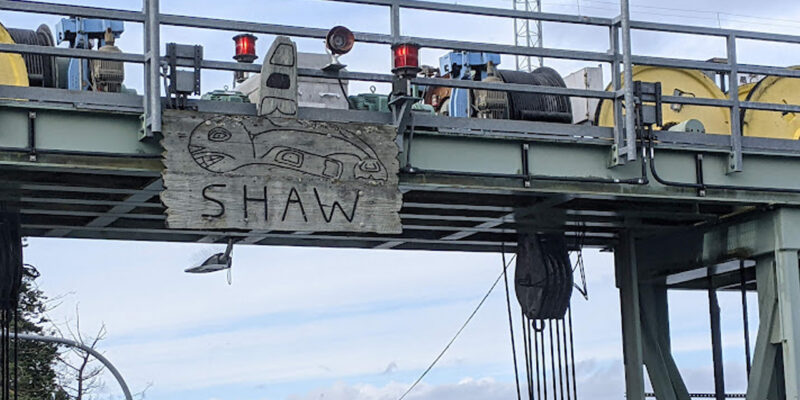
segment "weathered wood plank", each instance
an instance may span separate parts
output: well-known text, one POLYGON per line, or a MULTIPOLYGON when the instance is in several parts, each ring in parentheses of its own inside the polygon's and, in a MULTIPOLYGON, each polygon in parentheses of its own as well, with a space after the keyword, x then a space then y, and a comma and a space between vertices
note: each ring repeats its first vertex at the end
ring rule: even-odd
POLYGON ((392 126, 345 123, 327 123, 281 118, 227 116, 175 110, 164 113, 164 190, 160 196, 167 209, 167 224, 169 228, 182 229, 252 230, 400 233, 402 229, 399 215, 402 199, 398 186, 398 148, 395 142, 396 131, 392 126))
POLYGON ((298 95, 297 68, 297 55, 296 44, 289 38, 285 36, 278 36, 272 44, 263 64, 260 79, 258 115, 271 117, 292 118, 297 118, 297 99, 298 95))

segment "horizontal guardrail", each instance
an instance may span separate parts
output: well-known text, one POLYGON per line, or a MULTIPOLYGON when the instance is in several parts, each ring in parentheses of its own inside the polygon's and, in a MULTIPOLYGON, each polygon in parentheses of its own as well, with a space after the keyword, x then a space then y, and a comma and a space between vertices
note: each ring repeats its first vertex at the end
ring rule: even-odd
POLYGON ((614 19, 607 18, 551 13, 507 9, 467 5, 451 4, 425 1, 403 0, 326 0, 337 2, 359 4, 386 6, 396 5, 401 8, 454 13, 472 15, 538 20, 546 22, 556 22, 591 25, 606 26, 611 26, 615 23, 614 19))
MULTIPOLYGON (((390 14, 390 33, 354 32, 356 42, 389 45, 400 43, 414 43, 424 48, 498 53, 528 57, 539 57, 607 63, 612 66, 612 75, 616 76, 623 65, 627 71, 633 64, 710 71, 729 76, 731 88, 730 99, 715 99, 673 96, 663 96, 664 103, 730 108, 732 123, 741 119, 741 110, 751 109, 778 112, 800 112, 800 105, 751 102, 738 100, 738 73, 800 78, 800 70, 768 65, 738 64, 736 58, 736 41, 740 39, 800 44, 800 36, 708 27, 702 27, 630 20, 626 13, 627 0, 622 0, 621 15, 616 18, 595 17, 413 0, 325 0, 333 2, 385 7, 390 14), (521 46, 401 35, 400 9, 468 15, 533 20, 609 28, 608 52, 521 46), (627 54, 622 49, 629 48, 630 30, 686 34, 727 38, 728 59, 723 63, 686 59, 627 54)), ((321 39, 326 37, 328 29, 151 12, 158 9, 158 0, 143 0, 143 11, 47 3, 25 0, 0 0, 0 10, 19 12, 111 19, 144 24, 146 33, 161 26, 170 26, 321 39)), ((615 87, 610 91, 547 87, 516 84, 418 77, 411 80, 419 85, 570 96, 614 101, 617 116, 621 116, 622 98, 631 95, 633 89, 622 87, 621 79, 614 79, 615 87)), ((0 44, 0 52, 108 60, 149 65, 149 54, 119 53, 23 45, 0 44)), ((392 83, 394 76, 390 74, 344 71, 333 73, 310 69, 299 69, 299 76, 326 79, 392 83)), ((260 72, 261 65, 212 60, 203 60, 200 68, 214 70, 260 72)), ((737 123, 732 124, 731 149, 738 158, 741 154, 741 130, 737 123)), ((145 85, 145 101, 157 105, 159 96, 157 84, 145 85)), ((630 143, 631 133, 622 136, 619 121, 614 143, 623 150, 624 141, 630 143)), ((167 61, 165 57, 158 57, 159 66, 167 61)), ((160 111, 154 110, 156 118, 160 119, 160 111)), ((629 146, 626 151, 635 158, 629 146)), ((179 65, 190 67, 188 62, 179 65)))
MULTIPOLYGON (((390 45, 397 42, 411 42, 430 48, 491 52, 514 55, 600 62, 622 61, 622 56, 608 53, 546 48, 541 48, 405 36, 394 37, 390 35, 364 32, 354 32, 357 41, 390 45)), ((603 18, 475 6, 408 0, 326 0, 333 2, 405 8, 410 9, 498 17, 529 19, 563 23, 613 27, 619 24, 618 19, 603 18)), ((322 39, 328 34, 326 29, 168 14, 159 14, 159 24, 185 27, 322 39)), ((144 24, 147 15, 143 12, 118 9, 44 3, 25 0, 0 0, 0 10, 114 19, 144 24)), ((734 35, 738 38, 793 43, 800 43, 798 36, 636 21, 631 21, 631 29, 716 36, 722 37, 734 35)), ((146 61, 143 55, 127 53, 100 53, 87 50, 50 48, 35 46, 0 44, 0 51, 140 63, 146 61)), ((692 69, 730 73, 732 68, 727 64, 681 59, 632 55, 633 64, 692 69)), ((526 89, 501 83, 485 86, 444 79, 437 81, 420 81, 421 84, 466 88, 482 88, 494 90, 537 93, 544 93, 538 88, 526 89)), ((755 65, 739 65, 737 72, 800 78, 800 71, 779 67, 755 65)), ((259 65, 204 60, 202 67, 206 69, 259 72, 259 65)), ((358 80, 388 82, 387 75, 349 73, 339 76, 328 74, 307 74, 320 78, 358 80)), ((592 90, 566 90, 552 89, 551 94, 607 99, 613 99, 614 95, 592 90)), ((666 95, 665 102, 680 104, 700 104, 666 95)), ((779 111, 786 111, 786 108, 750 104, 749 108, 779 111)), ((702 105, 731 107, 731 102, 712 101, 702 105)))

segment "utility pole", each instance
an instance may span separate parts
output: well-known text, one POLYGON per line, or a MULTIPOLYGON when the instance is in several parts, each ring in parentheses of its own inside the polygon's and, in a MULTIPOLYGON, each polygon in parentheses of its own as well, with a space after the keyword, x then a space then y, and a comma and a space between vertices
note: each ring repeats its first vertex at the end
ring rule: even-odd
MULTIPOLYGON (((543 48, 542 41, 542 25, 541 20, 537 20, 533 21, 533 27, 530 19, 514 19, 514 37, 516 46, 535 47, 543 48)), ((541 0, 512 0, 514 10, 518 10, 530 12, 541 12, 541 0)), ((535 67, 531 56, 526 56, 516 55, 516 69, 520 71, 526 71, 531 72, 535 67)), ((538 60, 538 67, 543 66, 543 57, 536 57, 538 60)))

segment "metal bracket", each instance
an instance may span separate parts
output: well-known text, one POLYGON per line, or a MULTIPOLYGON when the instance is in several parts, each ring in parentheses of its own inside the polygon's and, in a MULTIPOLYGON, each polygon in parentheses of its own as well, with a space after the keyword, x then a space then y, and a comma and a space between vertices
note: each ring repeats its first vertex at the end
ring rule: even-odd
MULTIPOLYGON (((631 160, 626 154, 637 152, 637 140, 643 139, 646 132, 652 132, 652 125, 662 126, 663 122, 662 111, 662 95, 660 82, 651 83, 638 81, 633 81, 633 110, 629 112, 633 118, 635 135, 634 140, 624 140, 625 146, 621 145, 623 138, 622 133, 627 132, 629 118, 625 118, 615 117, 615 142, 611 148, 611 156, 609 167, 620 166, 631 160)), ((619 92, 617 97, 623 94, 619 92)))
POLYGON ((203 57, 203 47, 199 45, 185 45, 173 43, 168 43, 166 47, 169 71, 169 81, 166 89, 168 98, 168 108, 174 108, 183 109, 187 108, 187 97, 192 94, 199 95, 201 92, 201 69, 203 57), (188 62, 194 67, 191 71, 179 69, 179 65, 184 65, 188 62))
POLYGON ((706 192, 704 180, 703 165, 703 154, 698 153, 695 158, 696 166, 696 175, 697 183, 701 187, 697 189, 697 193, 699 197, 706 197, 706 192))
POLYGON ((37 113, 34 111, 29 111, 28 116, 28 143, 29 161, 33 162, 37 161, 36 138, 36 124, 37 113))
POLYGON ((522 173, 525 177, 523 180, 523 185, 526 189, 531 187, 531 176, 529 155, 530 145, 527 143, 523 143, 521 146, 521 153, 522 173))
POLYGON ((652 83, 639 81, 634 81, 634 99, 635 107, 637 136, 639 136, 643 127, 655 125, 659 127, 663 125, 661 82, 652 83), (644 104, 646 102, 653 104, 644 104))
POLYGON ((393 123, 397 130, 397 136, 396 141, 402 153, 404 150, 404 136, 409 124, 411 117, 412 106, 421 100, 421 98, 404 95, 392 97, 388 104, 393 116, 393 123))

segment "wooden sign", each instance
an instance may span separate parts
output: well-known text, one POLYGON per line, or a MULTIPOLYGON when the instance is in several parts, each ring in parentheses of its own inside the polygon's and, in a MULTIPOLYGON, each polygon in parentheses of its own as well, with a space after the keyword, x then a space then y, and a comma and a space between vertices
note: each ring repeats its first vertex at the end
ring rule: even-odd
POLYGON ((187 111, 166 111, 163 118, 164 187, 161 198, 167 209, 168 228, 214 230, 251 230, 400 233, 402 229, 399 214, 402 201, 398 186, 398 148, 395 142, 396 129, 386 125, 317 122, 283 118, 240 116, 225 116, 187 111))

